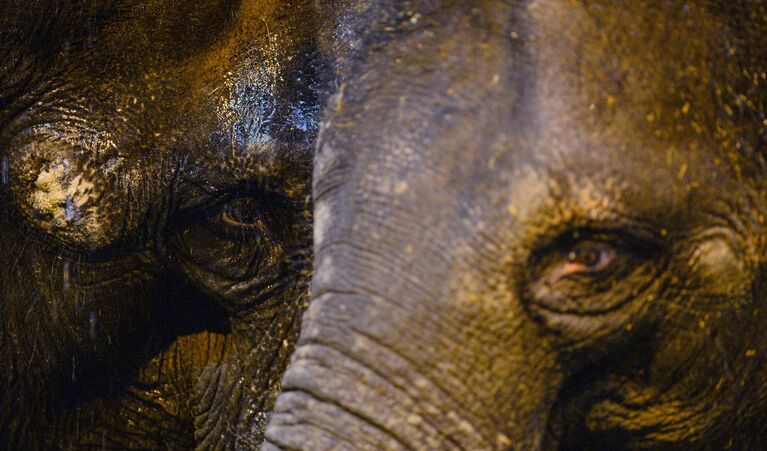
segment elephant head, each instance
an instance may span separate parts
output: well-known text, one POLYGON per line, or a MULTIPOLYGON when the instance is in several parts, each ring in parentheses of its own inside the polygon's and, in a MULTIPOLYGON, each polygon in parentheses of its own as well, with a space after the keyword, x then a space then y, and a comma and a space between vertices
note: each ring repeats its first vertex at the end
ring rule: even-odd
POLYGON ((767 198, 764 157, 767 141, 767 5, 763 2, 732 1, 492 0, 471 2, 437 1, 357 0, 326 3, 321 47, 335 62, 338 86, 325 111, 314 167, 314 272, 312 299, 266 435, 266 449, 617 449, 625 448, 758 449, 767 444, 767 322, 765 276, 767 198))
POLYGON ((255 448, 297 334, 310 267, 310 165, 318 114, 312 4, 306 1, 217 0, 186 2, 160 0, 0 1, 0 363, 0 449, 192 449, 255 448))

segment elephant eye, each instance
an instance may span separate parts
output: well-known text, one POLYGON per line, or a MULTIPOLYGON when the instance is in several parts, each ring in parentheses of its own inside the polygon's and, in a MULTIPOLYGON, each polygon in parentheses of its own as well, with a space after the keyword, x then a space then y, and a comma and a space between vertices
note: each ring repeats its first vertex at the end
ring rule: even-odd
POLYGON ((551 284, 556 284, 560 282, 577 281, 583 282, 587 277, 589 282, 610 279, 617 280, 625 270, 629 270, 636 259, 632 250, 624 247, 613 238, 604 237, 606 239, 589 239, 568 244, 561 244, 562 248, 552 253, 545 259, 544 270, 541 274, 542 279, 551 284))
POLYGON ((568 252, 566 259, 560 266, 557 271, 560 277, 564 277, 573 274, 598 272, 607 268, 612 262, 616 255, 615 249, 605 243, 579 243, 568 252))
POLYGON ((265 232, 265 219, 262 213, 262 209, 257 199, 249 197, 247 198, 238 198, 231 201, 224 206, 219 214, 219 220, 225 225, 229 227, 257 232, 265 232))
POLYGON ((530 262, 529 273, 525 274, 525 291, 523 295, 535 312, 600 315, 608 313, 627 302, 639 298, 639 294, 655 280, 666 260, 667 248, 642 229, 637 227, 614 229, 583 229, 565 232, 554 240, 541 247, 530 262))

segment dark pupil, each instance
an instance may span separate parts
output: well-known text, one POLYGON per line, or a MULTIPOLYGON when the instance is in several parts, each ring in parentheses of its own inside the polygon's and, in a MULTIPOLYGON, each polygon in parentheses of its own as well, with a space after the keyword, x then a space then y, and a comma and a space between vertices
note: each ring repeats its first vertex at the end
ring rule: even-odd
POLYGON ((600 255, 600 250, 593 248, 579 248, 571 251, 568 255, 568 261, 571 263, 575 263, 591 267, 596 265, 599 261, 600 255))

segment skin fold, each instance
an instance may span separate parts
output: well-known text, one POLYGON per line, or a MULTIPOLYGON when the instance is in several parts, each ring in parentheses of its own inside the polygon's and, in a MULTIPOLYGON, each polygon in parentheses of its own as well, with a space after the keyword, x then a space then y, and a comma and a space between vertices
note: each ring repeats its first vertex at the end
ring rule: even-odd
POLYGON ((600 0, 440 1, 353 0, 322 3, 319 47, 334 63, 336 79, 325 112, 314 165, 314 271, 311 303, 266 434, 264 449, 562 449, 764 449, 767 444, 767 313, 765 309, 765 152, 767 141, 767 4, 759 1, 620 1, 600 0))
POLYGON ((254 449, 261 440, 263 428, 298 331, 300 315, 305 306, 311 244, 310 170, 318 111, 313 5, 302 1, 217 0, 188 2, 159 0, 49 1, 0 0, 0 391, 0 449, 254 449))

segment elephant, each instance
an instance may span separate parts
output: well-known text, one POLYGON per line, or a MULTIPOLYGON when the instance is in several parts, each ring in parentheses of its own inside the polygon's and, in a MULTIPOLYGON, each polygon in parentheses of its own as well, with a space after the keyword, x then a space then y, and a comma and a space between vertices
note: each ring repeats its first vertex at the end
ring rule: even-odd
POLYGON ((342 0, 321 2, 318 47, 333 69, 316 148, 313 168, 314 247, 311 298, 261 449, 518 449, 522 450, 629 449, 765 449, 767 445, 766 175, 767 127, 767 2, 741 0, 665 1, 570 0, 342 0))
POLYGON ((261 440, 266 420, 298 333, 311 270, 311 164, 319 117, 319 66, 315 50, 314 5, 309 1, 203 0, 192 2, 164 0, 0 0, 0 311, 0 449, 255 449, 261 440))

